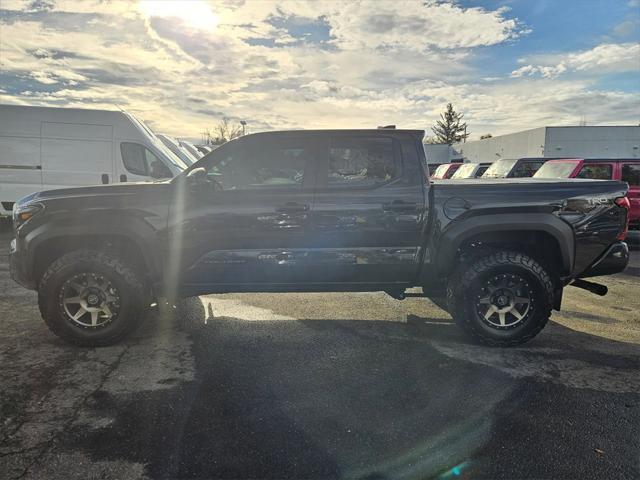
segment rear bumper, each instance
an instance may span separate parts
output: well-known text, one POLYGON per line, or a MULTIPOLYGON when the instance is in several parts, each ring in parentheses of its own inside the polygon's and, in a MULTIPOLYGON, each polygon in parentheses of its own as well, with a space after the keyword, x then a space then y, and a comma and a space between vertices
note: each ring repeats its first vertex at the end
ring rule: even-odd
POLYGON ((613 274, 622 272, 626 267, 629 261, 629 250, 627 245, 625 242, 619 241, 610 246, 588 269, 578 277, 581 278, 613 274))
POLYGON ((17 247, 17 243, 16 239, 12 239, 10 246, 10 275, 13 280, 26 288, 34 290, 36 287, 33 281, 26 273, 26 262, 23 253, 17 247))

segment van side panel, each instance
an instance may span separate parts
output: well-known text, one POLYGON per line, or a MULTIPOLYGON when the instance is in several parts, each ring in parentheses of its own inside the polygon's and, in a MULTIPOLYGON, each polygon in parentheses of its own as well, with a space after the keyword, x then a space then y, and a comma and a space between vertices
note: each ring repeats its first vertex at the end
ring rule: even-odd
POLYGON ((41 190, 41 182, 40 137, 5 136, 0 132, 0 215, 10 215, 13 202, 24 196, 41 190))
POLYGON ((113 127, 109 125, 75 124, 68 123, 42 122, 42 175, 43 189, 54 189, 64 186, 97 185, 103 183, 102 179, 105 174, 109 184, 114 181, 113 154, 113 127))

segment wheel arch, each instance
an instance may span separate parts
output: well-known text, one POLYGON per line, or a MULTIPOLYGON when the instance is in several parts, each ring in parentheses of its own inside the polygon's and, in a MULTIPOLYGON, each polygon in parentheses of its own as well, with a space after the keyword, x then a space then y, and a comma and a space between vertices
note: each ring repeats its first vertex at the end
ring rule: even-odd
POLYGON ((63 225, 47 228, 40 232, 35 232, 29 243, 31 262, 30 268, 37 286, 43 274, 51 263, 61 256, 74 250, 85 249, 108 252, 116 255, 132 265, 143 277, 148 278, 151 283, 156 284, 162 277, 162 266, 158 260, 161 256, 157 239, 149 226, 132 225, 132 222, 120 221, 120 225, 113 229, 114 222, 77 226, 63 225))
POLYGON ((474 244, 503 248, 518 245, 539 261, 543 262, 560 276, 568 276, 572 272, 574 261, 574 233, 570 225, 552 214, 533 214, 529 213, 525 215, 503 214, 471 217, 452 224, 443 234, 439 243, 439 254, 436 261, 436 266, 439 274, 447 275, 455 268, 459 259, 474 244))

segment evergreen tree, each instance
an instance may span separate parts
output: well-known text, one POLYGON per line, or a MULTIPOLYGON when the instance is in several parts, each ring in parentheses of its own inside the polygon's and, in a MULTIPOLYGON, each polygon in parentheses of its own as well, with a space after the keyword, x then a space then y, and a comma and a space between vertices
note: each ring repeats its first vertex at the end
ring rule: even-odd
POLYGON ((445 143, 450 145, 461 141, 467 138, 470 134, 466 132, 467 123, 465 122, 460 123, 464 115, 455 111, 451 103, 447 104, 446 111, 441 116, 441 120, 438 120, 432 129, 439 144, 440 143, 445 143))

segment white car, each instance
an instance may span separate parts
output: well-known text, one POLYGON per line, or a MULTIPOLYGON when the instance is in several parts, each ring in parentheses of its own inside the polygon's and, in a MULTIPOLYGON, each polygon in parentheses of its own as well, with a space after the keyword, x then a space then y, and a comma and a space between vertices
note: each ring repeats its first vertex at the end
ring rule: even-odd
POLYGON ((7 105, 0 105, 0 216, 10 216, 14 204, 17 200, 34 192, 72 186, 81 186, 136 181, 148 181, 161 178, 172 178, 188 166, 169 150, 164 145, 145 124, 127 112, 117 111, 7 105))

